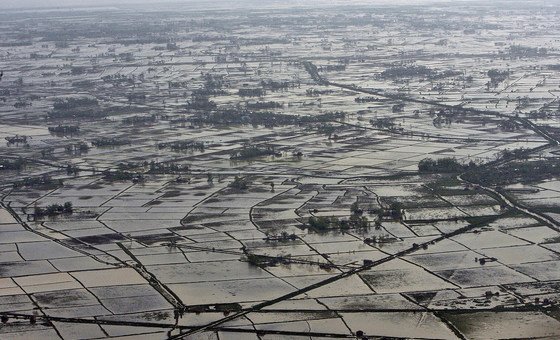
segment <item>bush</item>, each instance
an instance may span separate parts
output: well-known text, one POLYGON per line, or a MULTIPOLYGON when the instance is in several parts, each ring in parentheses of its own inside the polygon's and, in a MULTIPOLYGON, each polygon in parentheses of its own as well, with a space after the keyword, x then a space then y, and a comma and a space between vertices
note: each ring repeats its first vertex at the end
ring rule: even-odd
POLYGON ((233 182, 229 184, 229 187, 234 189, 241 190, 245 190, 248 188, 248 184, 246 180, 237 176, 236 176, 233 182))

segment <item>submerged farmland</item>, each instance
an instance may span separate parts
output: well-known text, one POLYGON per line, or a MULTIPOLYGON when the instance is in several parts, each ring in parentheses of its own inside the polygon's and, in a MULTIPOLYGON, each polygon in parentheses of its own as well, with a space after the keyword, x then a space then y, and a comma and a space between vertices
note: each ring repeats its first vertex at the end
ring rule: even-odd
POLYGON ((392 338, 459 339, 560 338, 560 262, 560 122, 559 5, 544 3, 443 3, 436 5, 304 4, 245 6, 243 1, 235 7, 209 9, 197 4, 148 5, 0 12, 0 198, 0 339, 363 339, 392 338))

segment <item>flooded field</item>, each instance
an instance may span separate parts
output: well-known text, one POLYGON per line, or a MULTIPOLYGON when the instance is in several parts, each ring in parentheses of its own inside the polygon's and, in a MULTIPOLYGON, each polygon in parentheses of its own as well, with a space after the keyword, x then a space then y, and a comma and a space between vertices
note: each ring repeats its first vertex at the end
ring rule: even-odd
POLYGON ((55 9, 46 11, 10 9, 0 13, 0 311, 0 339, 425 339, 560 339, 560 62, 560 5, 548 2, 396 4, 367 2, 241 2, 237 5, 186 3, 55 9))

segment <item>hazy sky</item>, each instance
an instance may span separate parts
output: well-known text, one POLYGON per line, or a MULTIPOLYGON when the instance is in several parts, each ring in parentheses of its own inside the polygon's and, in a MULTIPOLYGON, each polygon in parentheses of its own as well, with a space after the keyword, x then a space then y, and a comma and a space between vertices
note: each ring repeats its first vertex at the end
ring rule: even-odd
POLYGON ((495 1, 504 4, 522 2, 526 2, 538 3, 543 5, 550 4, 559 4, 560 0, 0 0, 0 9, 39 8, 66 7, 86 7, 115 6, 142 3, 143 4, 164 4, 168 3, 196 4, 198 8, 209 8, 207 9, 228 7, 249 6, 252 8, 258 8, 258 6, 268 7, 268 5, 281 6, 301 5, 306 6, 311 6, 319 4, 323 5, 360 4, 391 4, 396 5, 411 4, 469 2, 479 2, 483 3, 486 1, 490 3, 495 1))
POLYGON ((15 8, 38 7, 66 7, 81 6, 79 7, 88 6, 98 6, 115 5, 127 3, 134 3, 145 2, 149 3, 168 2, 171 0, 0 0, 0 8, 15 8))
POLYGON ((0 0, 0 8, 8 9, 21 8, 60 7, 82 7, 113 6, 124 5, 132 3, 154 3, 158 4, 175 2, 180 3, 185 3, 194 2, 198 4, 203 3, 207 3, 209 8, 216 6, 219 2, 219 8, 229 3, 236 4, 247 2, 251 2, 254 4, 267 4, 271 3, 280 4, 287 2, 301 4, 305 5, 319 2, 324 4, 365 3, 379 4, 383 3, 387 4, 402 3, 437 2, 445 2, 451 0, 288 0, 290 1, 282 0, 0 0))

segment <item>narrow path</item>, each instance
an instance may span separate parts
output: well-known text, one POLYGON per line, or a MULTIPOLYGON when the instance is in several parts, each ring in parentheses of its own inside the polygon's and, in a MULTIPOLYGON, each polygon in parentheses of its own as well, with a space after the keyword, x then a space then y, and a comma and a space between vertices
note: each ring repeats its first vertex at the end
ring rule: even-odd
POLYGON ((499 197, 502 202, 503 203, 510 207, 520 211, 528 215, 545 224, 556 231, 560 232, 560 224, 554 219, 546 215, 525 207, 516 202, 513 201, 497 190, 489 187, 483 186, 477 183, 473 183, 463 179, 462 174, 457 176, 457 179, 462 182, 471 184, 472 185, 476 185, 485 190, 492 193, 496 196, 499 197))
POLYGON ((528 119, 506 114, 496 111, 482 110, 453 105, 446 104, 435 101, 420 99, 415 98, 401 94, 397 94, 387 93, 381 90, 372 90, 366 89, 353 85, 347 85, 329 81, 320 75, 316 66, 308 61, 304 61, 303 65, 314 81, 321 85, 338 87, 347 90, 369 94, 388 99, 431 105, 434 106, 449 109, 459 109, 462 111, 482 115, 493 116, 513 119, 525 126, 527 126, 537 134, 544 138, 554 145, 560 145, 560 142, 540 127, 539 127, 528 119))
POLYGON ((115 256, 107 252, 98 249, 90 245, 75 238, 70 239, 77 242, 86 248, 90 248, 102 252, 107 256, 115 260, 115 262, 109 262, 102 259, 97 256, 90 253, 78 247, 68 244, 62 240, 41 232, 32 228, 24 221, 20 217, 9 204, 6 204, 0 201, 0 206, 6 210, 16 221, 19 224, 26 230, 32 233, 42 237, 46 240, 49 240, 58 244, 64 247, 89 257, 100 263, 105 264, 110 266, 119 267, 127 266, 126 263, 121 260, 115 256))

